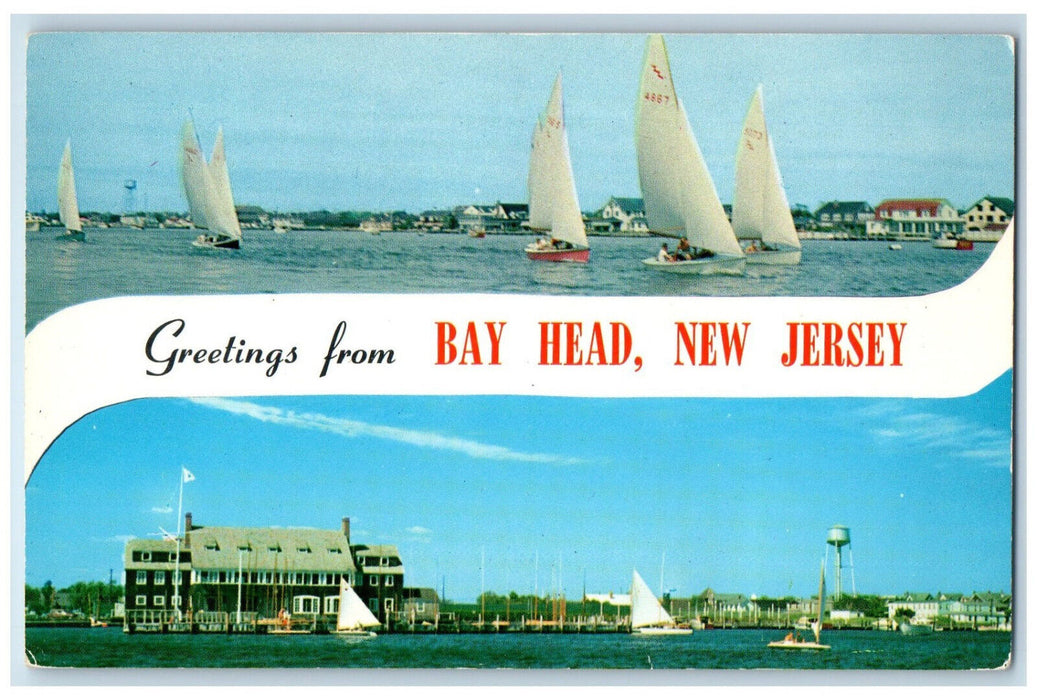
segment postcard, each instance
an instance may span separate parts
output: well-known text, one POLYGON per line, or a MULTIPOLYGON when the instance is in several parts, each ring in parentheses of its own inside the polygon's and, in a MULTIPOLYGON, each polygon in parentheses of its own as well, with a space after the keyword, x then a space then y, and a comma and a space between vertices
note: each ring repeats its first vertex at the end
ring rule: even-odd
POLYGON ((24 672, 33 683, 54 683, 53 669, 159 672, 155 669, 318 669, 327 682, 347 682, 339 669, 627 670, 636 684, 648 669, 999 671, 968 680, 1002 684, 1016 662, 1013 417, 1016 208, 1016 61, 1018 32, 710 33, 679 25, 640 32, 38 32, 28 38, 25 57, 24 398, 24 515, 24 672))

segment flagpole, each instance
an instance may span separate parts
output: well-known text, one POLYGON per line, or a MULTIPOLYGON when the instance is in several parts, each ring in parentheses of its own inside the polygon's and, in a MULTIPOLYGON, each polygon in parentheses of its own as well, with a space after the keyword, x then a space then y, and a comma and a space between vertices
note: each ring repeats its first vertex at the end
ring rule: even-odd
POLYGON ((177 523, 176 554, 176 560, 174 582, 174 589, 177 603, 176 607, 177 619, 179 623, 182 619, 182 597, 181 595, 182 587, 180 579, 180 561, 181 539, 180 531, 182 519, 182 507, 184 476, 184 467, 181 467, 181 477, 180 475, 177 523))

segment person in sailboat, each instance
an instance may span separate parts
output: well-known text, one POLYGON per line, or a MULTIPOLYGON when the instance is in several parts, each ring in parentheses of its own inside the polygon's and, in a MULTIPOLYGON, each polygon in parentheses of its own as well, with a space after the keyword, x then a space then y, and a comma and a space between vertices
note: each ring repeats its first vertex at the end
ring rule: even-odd
POLYGON ((667 244, 663 243, 657 255, 658 261, 663 262, 672 262, 673 258, 669 253, 667 244))
POLYGON ((679 241, 677 247, 674 257, 675 260, 688 260, 692 259, 692 250, 687 238, 682 236, 679 241))

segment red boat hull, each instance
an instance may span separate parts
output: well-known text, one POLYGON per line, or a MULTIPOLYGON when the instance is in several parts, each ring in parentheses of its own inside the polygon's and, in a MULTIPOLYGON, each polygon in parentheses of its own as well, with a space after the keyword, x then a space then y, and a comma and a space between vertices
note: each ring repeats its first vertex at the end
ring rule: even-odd
POLYGON ((526 250, 526 254, 529 259, 536 261, 559 262, 569 262, 586 263, 589 261, 590 249, 549 250, 526 250))

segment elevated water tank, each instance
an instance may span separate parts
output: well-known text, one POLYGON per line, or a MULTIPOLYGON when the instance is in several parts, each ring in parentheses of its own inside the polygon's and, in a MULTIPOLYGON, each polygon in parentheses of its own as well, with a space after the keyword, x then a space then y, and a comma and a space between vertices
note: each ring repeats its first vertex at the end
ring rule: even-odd
POLYGON ((850 543, 850 537, 849 528, 841 525, 834 525, 828 530, 827 537, 827 543, 838 548, 850 543))

